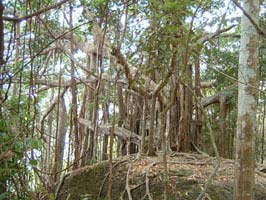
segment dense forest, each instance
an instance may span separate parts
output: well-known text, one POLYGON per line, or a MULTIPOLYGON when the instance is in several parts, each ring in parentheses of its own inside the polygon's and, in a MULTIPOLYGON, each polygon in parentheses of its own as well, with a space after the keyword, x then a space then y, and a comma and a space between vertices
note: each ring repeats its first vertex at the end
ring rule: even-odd
MULTIPOLYGON (((117 158, 133 155, 138 159, 144 156, 161 158, 164 164, 162 183, 165 187, 163 199, 168 199, 167 184, 170 165, 167 164, 170 155, 176 152, 196 154, 213 157, 214 172, 209 178, 214 177, 222 159, 234 159, 234 200, 254 200, 255 174, 255 163, 265 165, 266 153, 266 93, 266 50, 264 41, 266 37, 266 2, 257 0, 110 0, 0 0, 0 199, 56 199, 56 192, 63 177, 69 172, 105 161, 109 166, 108 194, 105 199, 112 199, 112 189, 116 186, 112 181, 114 162, 117 158)), ((202 199, 205 188, 197 199, 202 199)), ((152 200, 151 194, 147 193, 147 199, 152 200)), ((133 199, 128 192, 128 199, 133 199)))

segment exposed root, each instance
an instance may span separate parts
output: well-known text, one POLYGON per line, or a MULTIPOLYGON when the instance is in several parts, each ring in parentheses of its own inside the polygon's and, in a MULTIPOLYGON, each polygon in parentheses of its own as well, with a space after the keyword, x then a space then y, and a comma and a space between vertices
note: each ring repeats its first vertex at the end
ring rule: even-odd
POLYGON ((145 196, 148 196, 149 200, 153 200, 153 199, 150 193, 149 182, 149 172, 150 168, 156 164, 158 163, 156 162, 151 163, 148 167, 147 166, 145 178, 146 188, 146 192, 144 196, 143 196, 141 200, 143 200, 147 197, 145 196))
MULTIPOLYGON (((100 199, 102 191, 103 191, 103 188, 106 182, 106 181, 110 174, 110 172, 108 172, 105 177, 101 186, 98 194, 97 199, 100 199)), ((124 160, 123 160, 116 162, 113 166, 113 170, 115 168, 120 164, 125 163, 123 162, 128 162, 128 160, 126 159, 124 160)))
POLYGON ((55 196, 55 200, 59 199, 58 198, 58 195, 63 185, 65 180, 70 174, 68 173, 69 174, 65 174, 62 178, 56 190, 55 196))
POLYGON ((128 195, 128 199, 131 200, 133 200, 131 192, 131 189, 129 183, 129 176, 131 168, 131 166, 130 164, 127 172, 126 183, 126 190, 128 195))

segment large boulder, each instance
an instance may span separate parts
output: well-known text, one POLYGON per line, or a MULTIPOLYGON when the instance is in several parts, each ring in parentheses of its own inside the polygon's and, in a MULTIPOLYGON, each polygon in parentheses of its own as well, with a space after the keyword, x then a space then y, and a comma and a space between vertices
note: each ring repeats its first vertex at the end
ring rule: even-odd
MULTIPOLYGON (((112 195, 114 200, 127 199, 131 196, 133 200, 148 199, 159 200, 163 199, 164 187, 163 181, 164 179, 164 168, 161 156, 151 157, 144 156, 136 158, 136 156, 130 156, 115 160, 113 164, 113 172, 112 195)), ((217 162, 216 158, 204 156, 196 154, 189 154, 177 153, 167 157, 168 165, 167 165, 169 177, 167 187, 169 199, 178 200, 195 200, 203 189, 207 179, 214 171, 215 166, 217 162)), ((57 189, 56 200, 102 200, 107 199, 107 193, 109 181, 109 162, 106 161, 101 163, 85 167, 71 172, 65 175, 57 189)), ((216 174, 207 188, 205 196, 210 199, 215 200, 228 200, 233 199, 233 187, 234 177, 233 173, 234 165, 233 161, 228 159, 221 159, 219 168, 216 174)), ((263 166, 259 166, 256 170, 256 191, 255 200, 266 200, 266 174, 263 173, 263 166)))

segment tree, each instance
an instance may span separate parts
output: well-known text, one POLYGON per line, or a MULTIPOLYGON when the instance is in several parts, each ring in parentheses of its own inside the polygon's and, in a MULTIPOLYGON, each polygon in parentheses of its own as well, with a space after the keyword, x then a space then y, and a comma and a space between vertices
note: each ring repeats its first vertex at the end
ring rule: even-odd
MULTIPOLYGON (((255 145, 256 123, 256 115, 258 87, 257 67, 258 65, 258 51, 259 41, 257 32, 253 25, 250 21, 247 16, 243 16, 241 20, 241 45, 239 61, 238 82, 238 106, 237 129, 236 152, 235 181, 234 200, 250 200, 254 199, 254 195, 255 179, 254 175, 255 161, 255 145)), ((257 23, 259 15, 259 0, 243 0, 243 8, 249 16, 257 23)))
MULTIPOLYGON (((166 153, 172 151, 203 151, 210 155, 215 155, 210 143, 209 130, 206 125, 208 120, 213 128, 221 157, 232 158, 236 121, 237 68, 240 36, 237 24, 238 18, 232 19, 236 9, 236 5, 220 0, 187 0, 141 1, 107 0, 73 1, 63 0, 23 1, 0 1, 0 66, 0 189, 8 195, 12 192, 20 198, 28 195, 32 189, 26 185, 32 185, 32 181, 36 182, 35 192, 41 187, 45 189, 45 193, 52 193, 62 176, 70 170, 124 155, 139 152, 150 155, 159 155, 163 149, 164 160, 167 164, 166 153), (111 144, 111 132, 113 143, 112 151, 107 151, 111 144), (208 114, 205 118, 203 108, 208 114), (17 179, 22 181, 17 185, 17 179)), ((266 95, 260 95, 259 110, 260 145, 256 149, 263 153, 257 157, 261 162, 265 160, 265 104, 262 100, 266 95)), ((257 85, 243 79, 239 82, 244 82, 249 91, 256 93, 250 85, 257 85)), ((266 65, 260 69, 262 76, 266 77, 266 65)), ((167 185, 167 167, 165 163, 165 190, 167 185)), ((265 55, 260 61, 262 67, 266 62, 265 55)), ((240 75, 245 75, 242 68, 240 75)))

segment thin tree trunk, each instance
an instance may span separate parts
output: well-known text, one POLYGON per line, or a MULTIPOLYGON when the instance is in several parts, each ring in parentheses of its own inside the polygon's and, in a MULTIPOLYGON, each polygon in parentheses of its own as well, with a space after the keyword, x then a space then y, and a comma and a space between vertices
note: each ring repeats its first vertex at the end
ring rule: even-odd
MULTIPOLYGON (((108 158, 108 140, 109 136, 108 135, 104 135, 103 138, 102 156, 102 160, 107 160, 108 158)), ((109 112, 109 103, 107 102, 108 103, 103 103, 105 104, 104 107, 103 116, 104 114, 103 118, 104 116, 104 124, 108 123, 110 122, 109 115, 110 115, 109 112)))
MULTIPOLYGON (((91 121, 93 121, 94 111, 96 109, 94 103, 95 93, 96 87, 96 83, 94 83, 90 86, 92 87, 88 87, 88 104, 89 108, 87 112, 88 112, 88 119, 91 121)), ((84 159, 86 163, 91 160, 91 162, 93 157, 94 141, 94 131, 90 130, 88 130, 88 148, 86 154, 87 154, 84 158, 84 159)), ((96 69, 96 64, 97 60, 96 55, 91 55, 89 61, 90 59, 89 64, 90 64, 88 68, 94 73, 95 73, 96 69)))
MULTIPOLYGON (((17 22, 16 25, 16 33, 15 35, 16 39, 16 43, 15 58, 15 65, 18 70, 19 68, 19 63, 20 47, 20 22, 17 22)), ((17 94, 17 83, 13 83, 13 95, 16 96, 17 94)))
POLYGON ((141 145, 140 152, 141 154, 145 154, 147 149, 145 147, 146 130, 147 122, 147 99, 144 95, 143 106, 142 121, 141 141, 141 145))
MULTIPOLYGON (((118 127, 122 127, 126 119, 126 107, 124 101, 122 88, 121 84, 118 83, 117 88, 117 92, 118 104, 119 112, 118 127)), ((119 140, 118 145, 118 152, 119 150, 121 155, 126 155, 127 151, 126 152, 127 141, 123 140, 119 140)))
POLYGON ((164 200, 168 200, 168 193, 167 189, 168 183, 168 178, 167 161, 167 152, 166 139, 165 130, 166 124, 166 120, 167 110, 162 110, 162 112, 160 114, 160 135, 162 142, 163 161, 164 169, 164 173, 163 171, 164 177, 164 181, 163 179, 164 187, 164 200))
POLYGON ((113 118, 112 122, 112 126, 110 130, 110 137, 109 154, 109 168, 110 166, 109 173, 109 180, 108 189, 108 193, 107 195, 109 200, 112 200, 112 194, 113 178, 113 149, 114 135, 115 119, 115 112, 113 118))
MULTIPOLYGON (((53 114, 52 112, 48 115, 47 130, 46 145, 46 149, 45 160, 44 171, 48 173, 50 172, 51 162, 51 142, 53 127, 53 114)), ((52 90, 51 101, 53 100, 54 94, 54 90, 52 90)))
POLYGON ((265 152, 265 127, 266 111, 266 106, 265 95, 262 96, 264 96, 263 111, 262 123, 261 138, 262 143, 261 146, 261 164, 265 163, 264 162, 265 152))
MULTIPOLYGON (((71 114, 72 120, 71 118, 72 125, 71 129, 73 130, 74 138, 74 160, 73 169, 77 169, 79 165, 80 151, 79 131, 78 124, 78 116, 77 109, 78 111, 77 96, 77 89, 75 75, 75 65, 73 61, 71 59, 71 91, 72 97, 71 114)), ((72 16, 73 12, 73 6, 70 2, 70 29, 73 29, 73 20, 72 16)), ((71 36, 71 41, 70 43, 72 56, 74 52, 73 35, 73 31, 70 32, 71 36)))
POLYGON ((56 137, 57 142, 55 153, 54 171, 55 175, 55 182, 59 181, 60 180, 60 176, 63 165, 64 150, 65 144, 65 138, 67 130, 67 112, 64 97, 61 97, 59 111, 59 124, 57 138, 56 137))
POLYGON ((197 57, 195 59, 195 94, 197 99, 195 103, 196 107, 195 110, 196 108, 195 125, 194 123, 195 129, 193 137, 193 143, 197 146, 201 145, 200 144, 200 140, 202 125, 202 112, 200 106, 198 105, 200 102, 201 97, 202 97, 201 93, 200 82, 200 60, 198 54, 197 57))
POLYGON ((180 114, 180 110, 179 99, 180 98, 176 97, 175 98, 173 105, 170 109, 169 113, 170 117, 169 130, 169 139, 170 147, 172 151, 178 151, 179 149, 179 145, 178 136, 179 128, 180 114))
MULTIPOLYGON (((88 145, 89 131, 87 127, 81 124, 79 124, 79 133, 81 144, 82 144, 80 153, 81 155, 81 167, 86 165, 86 159, 88 147, 88 145)), ((88 90, 89 92, 88 86, 84 85, 84 89, 83 96, 82 104, 79 115, 80 118, 86 119, 87 115, 86 116, 87 109, 88 95, 89 97, 88 90)))
POLYGON ((228 158, 228 154, 227 154, 229 146, 228 143, 229 141, 227 139, 227 125, 226 121, 227 111, 228 107, 226 103, 226 99, 222 97, 220 101, 220 111, 219 122, 221 134, 220 137, 220 153, 221 157, 226 158, 228 158))
POLYGON ((191 132, 190 134, 191 128, 192 106, 192 95, 190 90, 192 86, 192 66, 188 64, 186 71, 186 76, 184 76, 188 79, 185 81, 189 84, 186 85, 182 84, 180 86, 180 95, 181 93, 180 100, 180 114, 179 133, 179 147, 180 151, 188 152, 190 150, 190 146, 191 132))
POLYGON ((150 127, 148 143, 148 156, 155 156, 154 138, 155 128, 155 114, 156 110, 155 112, 156 104, 156 96, 153 96, 151 100, 152 102, 151 110, 150 127))
MULTIPOLYGON (((238 88, 238 107, 237 130, 236 153, 235 177, 234 200, 254 200, 255 179, 254 175, 255 165, 255 145, 256 123, 257 95, 258 97, 258 79, 257 75, 259 38, 255 28, 247 17, 243 16, 241 20, 241 42, 239 62, 239 68, 238 77, 239 81, 238 88)), ((243 8, 252 19, 258 24, 259 6, 259 0, 243 0, 243 8)))

